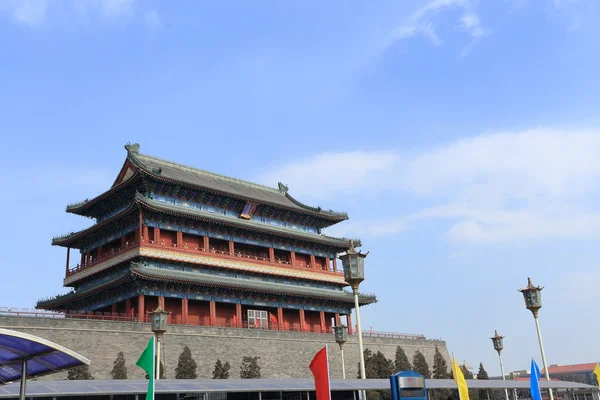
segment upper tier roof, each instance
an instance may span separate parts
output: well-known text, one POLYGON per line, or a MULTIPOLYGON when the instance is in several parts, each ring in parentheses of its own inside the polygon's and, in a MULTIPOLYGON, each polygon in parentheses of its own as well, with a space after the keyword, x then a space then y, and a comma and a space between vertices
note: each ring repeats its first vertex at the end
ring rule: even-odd
MULTIPOLYGON (((348 219, 347 214, 330 210, 323 210, 319 207, 312 207, 304 204, 293 198, 288 192, 288 187, 280 183, 278 189, 214 173, 169 161, 139 153, 140 144, 129 144, 124 147, 128 152, 127 159, 146 175, 158 180, 169 181, 196 187, 226 195, 233 196, 245 200, 283 208, 303 214, 309 214, 335 223, 348 219)), ((78 213, 105 196, 106 193, 84 202, 68 206, 66 211, 78 213)), ((113 188, 119 185, 121 181, 116 181, 113 188)))

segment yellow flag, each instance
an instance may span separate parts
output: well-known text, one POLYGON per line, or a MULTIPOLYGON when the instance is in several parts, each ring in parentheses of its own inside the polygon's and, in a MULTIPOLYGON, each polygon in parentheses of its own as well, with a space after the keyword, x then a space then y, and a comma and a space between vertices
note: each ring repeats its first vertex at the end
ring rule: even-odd
POLYGON ((469 400, 469 396, 467 384, 463 374, 455 358, 453 356, 452 365, 452 371, 455 382, 456 381, 458 388, 460 400, 469 400))
POLYGON ((600 367, 598 363, 597 363, 593 371, 593 374, 595 374, 598 382, 600 385, 600 367))

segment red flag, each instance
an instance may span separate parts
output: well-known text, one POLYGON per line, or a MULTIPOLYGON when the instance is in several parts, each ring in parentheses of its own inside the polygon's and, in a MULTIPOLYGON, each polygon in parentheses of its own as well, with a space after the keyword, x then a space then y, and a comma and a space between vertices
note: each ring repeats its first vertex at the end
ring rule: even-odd
POLYGON ((277 319, 274 314, 269 313, 270 322, 274 324, 277 324, 277 319))
POLYGON ((330 383, 328 359, 327 350, 327 346, 325 346, 314 357, 309 367, 315 379, 315 386, 316 400, 331 400, 330 383))

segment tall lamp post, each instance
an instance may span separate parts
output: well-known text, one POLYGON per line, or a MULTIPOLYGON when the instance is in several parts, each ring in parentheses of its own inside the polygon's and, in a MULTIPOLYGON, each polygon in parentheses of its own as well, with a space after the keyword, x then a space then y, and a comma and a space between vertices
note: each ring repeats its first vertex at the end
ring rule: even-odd
MULTIPOLYGON (((545 372, 546 380, 550 381, 550 377, 545 355, 541 332, 539 327, 538 314, 539 310, 542 306, 541 291, 544 288, 539 286, 536 287, 532 285, 531 278, 528 278, 528 284, 526 288, 518 290, 523 294, 527 310, 528 308, 532 313, 535 321, 543 365, 545 372)), ((549 399, 554 400, 553 394, 551 389, 548 389, 549 393, 549 399)))
POLYGON ((333 327, 334 332, 335 340, 339 346, 340 350, 341 357, 342 371, 342 378, 346 380, 345 371, 345 366, 344 357, 343 346, 347 341, 348 334, 347 327, 342 324, 333 327))
POLYGON ((167 324, 167 317, 172 311, 167 312, 163 310, 160 303, 159 303, 158 307, 152 312, 148 312, 151 316, 151 329, 154 333, 156 338, 156 379, 159 380, 160 378, 160 352, 162 335, 166 332, 167 324))
MULTIPOLYGON (((500 362, 502 377, 503 380, 506 380, 505 375, 505 374, 501 352, 503 349, 503 336, 499 336, 497 330, 495 330, 495 334, 491 339, 493 343, 494 348, 498 353, 500 362)), ((507 388, 504 389, 505 392, 506 400, 509 400, 509 397, 507 388)))
MULTIPOLYGON (((364 279, 364 260, 369 253, 363 254, 355 250, 353 241, 350 241, 350 246, 346 253, 340 256, 343 266, 345 281, 351 286, 354 296, 355 307, 357 323, 357 331, 360 356, 360 371, 361 379, 366 379, 362 336, 360 315, 358 293, 359 285, 364 279)), ((366 399, 366 390, 363 393, 363 399, 366 399)))

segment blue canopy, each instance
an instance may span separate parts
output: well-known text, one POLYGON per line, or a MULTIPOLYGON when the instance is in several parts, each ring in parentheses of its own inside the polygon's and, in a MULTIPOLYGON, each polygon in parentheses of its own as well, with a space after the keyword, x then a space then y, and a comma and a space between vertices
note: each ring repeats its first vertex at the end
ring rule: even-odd
POLYGON ((0 328, 0 385, 15 381, 19 381, 23 378, 31 378, 53 373, 83 365, 89 365, 90 361, 77 353, 45 339, 24 333, 0 328), (23 365, 26 361, 26 377, 22 377, 23 365))

